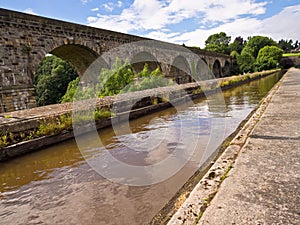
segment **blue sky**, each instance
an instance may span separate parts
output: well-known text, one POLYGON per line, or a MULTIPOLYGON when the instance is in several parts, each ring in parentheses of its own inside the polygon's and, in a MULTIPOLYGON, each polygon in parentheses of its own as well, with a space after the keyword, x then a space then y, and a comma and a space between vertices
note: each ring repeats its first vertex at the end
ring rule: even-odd
POLYGON ((0 7, 13 10, 82 24, 147 37, 180 44, 184 43, 187 45, 204 47, 204 43, 209 35, 223 31, 230 35, 233 39, 237 36, 243 36, 246 40, 247 36, 262 35, 269 36, 276 40, 282 39, 287 39, 300 40, 300 4, 299 0, 111 0, 109 1, 97 0, 0 0, 0 7))

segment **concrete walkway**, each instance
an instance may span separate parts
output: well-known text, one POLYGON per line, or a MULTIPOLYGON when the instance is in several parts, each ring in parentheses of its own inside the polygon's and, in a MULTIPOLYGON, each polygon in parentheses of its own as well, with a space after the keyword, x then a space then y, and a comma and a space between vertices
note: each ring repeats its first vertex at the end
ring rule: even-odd
POLYGON ((203 214, 198 224, 212 225, 249 224, 253 225, 270 224, 300 224, 300 70, 294 69, 290 69, 285 76, 281 85, 274 95, 271 101, 244 146, 241 150, 234 164, 227 177, 203 214))

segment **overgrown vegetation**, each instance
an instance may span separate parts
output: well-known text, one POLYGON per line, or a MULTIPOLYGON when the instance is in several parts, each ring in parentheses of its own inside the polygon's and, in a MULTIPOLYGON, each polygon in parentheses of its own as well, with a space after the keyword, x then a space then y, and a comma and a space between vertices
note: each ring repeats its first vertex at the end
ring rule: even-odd
MULTIPOLYGON (((39 126, 35 128, 21 132, 12 132, 8 130, 0 131, 0 147, 4 147, 24 141, 26 141, 45 136, 57 135, 65 131, 72 131, 72 119, 71 114, 65 114, 61 115, 55 115, 38 120, 39 126)), ((80 117, 76 117, 76 122, 80 123, 81 122, 91 121, 92 120, 98 122, 104 119, 109 118, 114 115, 107 109, 98 108, 92 113, 92 118, 85 116, 80 117)))
MULTIPOLYGON (((235 74, 242 73, 253 72, 272 69, 280 67, 280 61, 282 56, 295 56, 295 54, 289 52, 295 51, 300 45, 299 41, 294 42, 291 40, 281 40, 277 42, 272 39, 268 37, 262 36, 258 36, 248 37, 247 41, 240 37, 236 37, 232 43, 230 43, 231 37, 226 35, 227 34, 223 32, 219 32, 221 33, 214 34, 208 37, 205 43, 205 49, 221 53, 229 54, 236 59, 233 65, 232 73, 235 74), (284 52, 290 54, 283 54, 284 52)), ((296 55, 297 57, 300 53, 296 55)))
POLYGON ((118 58, 112 68, 113 69, 103 69, 98 77, 98 84, 94 87, 81 87, 79 84, 79 78, 69 83, 67 90, 64 96, 62 97, 61 102, 70 102, 75 98, 76 100, 85 99, 96 97, 112 96, 117 94, 143 90, 171 85, 173 84, 173 82, 164 78, 164 74, 157 67, 154 71, 150 71, 148 66, 149 65, 145 64, 143 70, 135 74, 132 69, 130 64, 126 61, 123 65, 118 58))
POLYGON ((36 98, 38 106, 42 106, 52 104, 60 103, 62 97, 65 93, 67 89, 69 82, 75 79, 78 77, 77 73, 73 69, 67 62, 55 56, 47 56, 41 63, 36 73, 34 78, 34 82, 36 93, 36 98))

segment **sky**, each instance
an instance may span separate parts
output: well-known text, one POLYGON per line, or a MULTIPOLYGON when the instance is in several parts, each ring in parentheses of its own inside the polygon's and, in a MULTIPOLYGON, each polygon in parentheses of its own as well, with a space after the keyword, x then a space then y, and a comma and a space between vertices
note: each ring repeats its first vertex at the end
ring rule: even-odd
POLYGON ((0 0, 0 8, 10 9, 16 11, 62 20, 105 29, 151 38, 164 41, 191 46, 205 47, 205 41, 210 35, 221 32, 225 32, 228 36, 232 36, 232 42, 236 36, 241 36, 245 39, 250 36, 261 35, 270 37, 277 41, 281 39, 292 39, 293 41, 300 40, 300 0, 109 0, 109 1, 97 0, 0 0))

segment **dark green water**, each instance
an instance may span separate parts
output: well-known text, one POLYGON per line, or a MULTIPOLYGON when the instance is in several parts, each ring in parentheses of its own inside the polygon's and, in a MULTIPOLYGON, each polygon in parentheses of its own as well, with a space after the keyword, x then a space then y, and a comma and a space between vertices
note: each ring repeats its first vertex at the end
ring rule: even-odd
MULTIPOLYGON (((80 153, 75 140, 70 140, 46 149, 23 156, 0 164, 0 224, 121 224, 147 224, 151 219, 172 197, 188 179, 215 150, 223 141, 226 137, 232 133, 280 78, 279 73, 223 92, 222 95, 213 96, 206 99, 199 99, 192 104, 169 109, 134 120, 130 122, 130 133, 125 128, 123 124, 114 128, 107 128, 98 132, 103 143, 96 148, 97 142, 92 136, 86 135, 82 138, 86 144, 80 153), (83 157, 82 153, 92 160, 99 160, 103 152, 108 151, 116 158, 123 162, 137 167, 151 165, 167 158, 176 149, 184 153, 191 145, 195 149, 194 153, 187 163, 174 175, 155 184, 137 187, 112 182, 104 178, 94 171, 83 157), (137 147, 140 151, 132 151, 137 147), (183 133, 185 140, 181 139, 183 133), (150 138, 151 142, 147 143, 150 138)), ((111 170, 116 169, 117 165, 107 160, 107 167, 111 170)), ((163 176, 166 171, 160 171, 163 176)), ((179 164, 183 162, 177 159, 179 164)))

